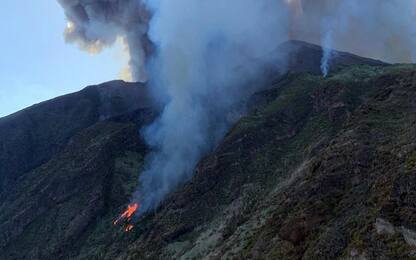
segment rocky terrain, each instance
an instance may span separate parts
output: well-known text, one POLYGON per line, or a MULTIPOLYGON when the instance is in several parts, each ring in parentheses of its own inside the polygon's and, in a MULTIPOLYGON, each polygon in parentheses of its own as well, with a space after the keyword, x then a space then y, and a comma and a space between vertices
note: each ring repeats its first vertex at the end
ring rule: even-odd
POLYGON ((248 102, 248 112, 230 130, 216 150, 201 160, 192 179, 168 197, 158 209, 138 218, 134 229, 127 233, 111 223, 125 207, 136 186, 147 148, 139 134, 140 128, 150 122, 157 113, 144 86, 117 81, 89 87, 79 92, 36 105, 0 120, 0 259, 387 259, 416 259, 416 65, 390 65, 344 53, 337 53, 332 65, 336 67, 326 79, 319 75, 319 65, 322 52, 320 47, 300 42, 290 42, 280 48, 290 48, 288 70, 282 75, 271 75, 266 89, 258 92, 248 102))

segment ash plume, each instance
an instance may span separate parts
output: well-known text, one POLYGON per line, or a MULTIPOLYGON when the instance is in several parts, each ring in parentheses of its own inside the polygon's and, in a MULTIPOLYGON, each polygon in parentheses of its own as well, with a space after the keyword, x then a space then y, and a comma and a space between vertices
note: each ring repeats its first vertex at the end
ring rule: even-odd
POLYGON ((145 82, 147 78, 144 67, 146 57, 150 54, 152 46, 147 36, 148 26, 150 15, 140 0, 57 0, 64 9, 68 20, 65 32, 65 41, 77 43, 83 49, 89 52, 94 53, 100 52, 104 48, 113 45, 119 38, 123 41, 130 58, 129 65, 129 71, 133 80, 145 82))

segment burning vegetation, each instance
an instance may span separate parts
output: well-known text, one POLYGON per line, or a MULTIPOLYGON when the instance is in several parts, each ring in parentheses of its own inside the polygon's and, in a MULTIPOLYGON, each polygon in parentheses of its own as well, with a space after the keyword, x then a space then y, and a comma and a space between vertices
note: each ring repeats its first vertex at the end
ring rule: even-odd
POLYGON ((124 231, 127 232, 131 231, 132 230, 134 226, 131 222, 132 218, 137 211, 140 207, 141 206, 137 203, 133 203, 133 204, 128 205, 127 209, 114 221, 113 220, 113 225, 116 226, 121 223, 123 226, 124 224, 124 231))

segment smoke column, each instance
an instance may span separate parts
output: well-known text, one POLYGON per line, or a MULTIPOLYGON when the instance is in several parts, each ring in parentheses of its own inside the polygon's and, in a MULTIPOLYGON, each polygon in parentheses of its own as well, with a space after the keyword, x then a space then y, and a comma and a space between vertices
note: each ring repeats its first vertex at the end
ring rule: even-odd
POLYGON ((342 31, 346 21, 345 18, 345 12, 342 11, 346 9, 346 3, 348 2, 343 1, 338 5, 333 3, 331 7, 331 16, 326 17, 322 18, 322 30, 321 34, 323 35, 321 40, 321 44, 323 52, 321 62, 321 69, 323 77, 327 77, 330 69, 330 64, 333 53, 333 37, 334 33, 338 31, 342 31))
POLYGON ((321 70, 324 77, 328 77, 327 76, 329 72, 329 65, 331 57, 332 51, 332 29, 328 29, 327 31, 324 31, 324 36, 322 41, 323 55, 321 61, 321 70))
POLYGON ((155 14, 150 24, 150 38, 156 45, 156 55, 149 68, 150 84, 157 98, 166 103, 160 118, 144 130, 144 136, 154 151, 147 157, 146 169, 140 176, 141 186, 135 198, 141 202, 143 211, 156 207, 166 195, 191 176, 199 159, 215 147, 224 135, 229 125, 237 119, 233 114, 236 104, 254 92, 260 85, 254 81, 264 67, 278 59, 274 51, 279 42, 287 40, 287 7, 283 1, 269 0, 214 0, 206 1, 184 0, 147 1, 149 9, 155 14))

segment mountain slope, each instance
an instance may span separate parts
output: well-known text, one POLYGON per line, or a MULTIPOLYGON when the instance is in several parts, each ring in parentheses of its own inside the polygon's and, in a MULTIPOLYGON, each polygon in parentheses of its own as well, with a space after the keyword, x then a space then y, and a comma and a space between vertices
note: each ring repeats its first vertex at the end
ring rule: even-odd
POLYGON ((137 241, 130 244, 130 250, 121 256, 133 255, 140 258, 177 258, 190 259, 203 257, 208 258, 315 259, 334 259, 343 257, 364 256, 373 259, 406 259, 414 255, 415 243, 415 166, 414 162, 415 150, 416 71, 414 67, 370 67, 354 66, 341 71, 327 79, 309 75, 293 75, 283 86, 279 84, 264 95, 271 95, 272 102, 240 121, 213 155, 202 161, 194 178, 180 190, 171 196, 155 215, 139 219, 139 227, 132 236, 137 236, 137 241), (394 227, 392 231, 386 232, 381 224, 394 227))
MULTIPOLYGON (((124 208, 135 185, 147 149, 137 132, 155 117, 148 96, 136 104, 126 88, 113 82, 94 88, 92 97, 105 96, 91 106, 91 120, 83 120, 85 114, 71 115, 67 109, 57 110, 59 131, 48 131, 51 120, 47 116, 34 120, 43 124, 31 124, 53 137, 62 135, 59 149, 50 150, 41 162, 32 162, 25 171, 9 166, 14 172, 5 192, 0 192, 0 259, 201 259, 237 258, 243 259, 326 259, 366 257, 370 259, 406 259, 415 254, 416 207, 415 180, 416 67, 397 65, 393 66, 347 54, 338 55, 338 65, 328 79, 315 74, 322 50, 306 43, 292 42, 302 56, 309 55, 308 62, 292 53, 288 74, 275 78, 267 89, 255 94, 250 101, 250 112, 231 129, 218 148, 200 162, 192 179, 168 197, 158 210, 140 217, 134 229, 128 233, 112 225, 112 221, 124 208), (112 107, 114 97, 118 97, 123 109, 104 113, 102 107, 112 107), (71 120, 83 123, 67 133, 71 120)), ((7 151, 14 151, 15 143, 6 143, 6 130, 12 127, 8 117, 0 120, 0 140, 7 151)), ((22 143, 22 150, 31 149, 35 143, 22 143)), ((48 140, 39 139, 50 148, 55 143, 48 140)), ((46 113, 34 107, 31 114, 46 113)), ((7 161, 8 153, 2 152, 0 157, 7 161)), ((25 160, 24 153, 13 158, 25 160)), ((24 140, 24 133, 13 140, 24 140)), ((15 119, 14 124, 19 124, 24 119, 15 119)))
POLYGON ((130 84, 119 81, 114 81, 98 86, 90 86, 79 92, 56 98, 33 106, 6 117, 0 118, 0 192, 5 189, 21 175, 48 161, 52 155, 60 151, 74 134, 100 120, 150 106, 150 101, 143 86, 139 84, 130 84), (120 87, 126 87, 122 92, 120 87))

